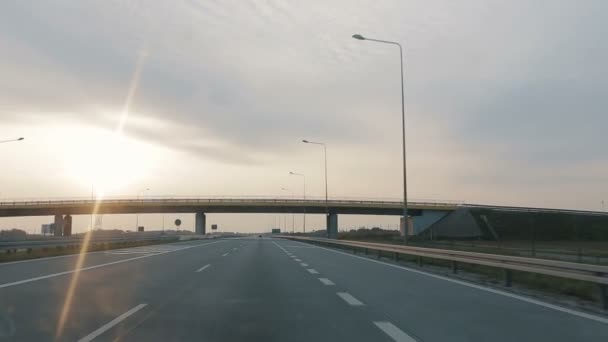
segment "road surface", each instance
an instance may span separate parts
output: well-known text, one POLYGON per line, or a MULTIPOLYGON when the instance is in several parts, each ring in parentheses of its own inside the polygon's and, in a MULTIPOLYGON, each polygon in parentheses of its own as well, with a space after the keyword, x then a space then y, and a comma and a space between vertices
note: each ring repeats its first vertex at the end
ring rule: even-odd
POLYGON ((79 262, 78 256, 66 256, 0 265, 0 341, 294 341, 604 341, 608 341, 608 319, 580 313, 473 285, 338 251, 287 240, 255 237, 251 238, 184 242, 86 254, 79 262))

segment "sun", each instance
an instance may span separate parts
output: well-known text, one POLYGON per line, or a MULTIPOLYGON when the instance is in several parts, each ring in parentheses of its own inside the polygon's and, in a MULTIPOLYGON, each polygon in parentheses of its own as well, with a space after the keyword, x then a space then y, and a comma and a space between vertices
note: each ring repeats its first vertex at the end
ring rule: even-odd
POLYGON ((73 146, 68 169, 71 178, 83 186, 94 186, 96 193, 106 193, 119 191, 145 176, 149 165, 146 156, 146 150, 142 144, 122 134, 111 131, 105 131, 90 129, 86 135, 77 138, 78 146, 73 146))

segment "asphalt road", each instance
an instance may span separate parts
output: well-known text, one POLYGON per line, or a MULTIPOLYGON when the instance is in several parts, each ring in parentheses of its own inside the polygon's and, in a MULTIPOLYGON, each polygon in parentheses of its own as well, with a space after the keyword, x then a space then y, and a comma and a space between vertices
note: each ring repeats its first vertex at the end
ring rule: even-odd
POLYGON ((337 251, 286 240, 265 238, 251 238, 174 243, 87 254, 79 261, 78 256, 68 256, 0 265, 0 340, 30 341, 343 341, 608 341, 608 319, 576 312, 504 293, 337 251))

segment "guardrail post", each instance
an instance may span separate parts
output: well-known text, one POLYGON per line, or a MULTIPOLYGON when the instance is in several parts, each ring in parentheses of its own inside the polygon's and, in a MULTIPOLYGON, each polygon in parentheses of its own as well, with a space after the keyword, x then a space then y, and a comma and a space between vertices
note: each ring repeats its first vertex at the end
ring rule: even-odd
POLYGON ((458 265, 456 261, 451 261, 451 263, 452 273, 457 274, 458 272, 458 265))
POLYGON ((528 221, 528 222, 530 230, 531 246, 530 245, 531 251, 531 256, 534 257, 536 256, 536 235, 534 218, 531 215, 528 221))
POLYGON ((419 267, 420 267, 424 266, 422 264, 422 258, 423 257, 419 256, 417 258, 417 263, 419 267))
POLYGON ((367 255, 368 253, 368 249, 366 248, 364 248, 364 254, 367 255))
POLYGON ((504 269, 504 285, 507 287, 511 287, 512 285, 512 271, 508 269, 504 269))
POLYGON ((398 262, 399 260, 399 254, 400 253, 396 252, 394 254, 394 261, 398 262))
POLYGON ((604 310, 608 310, 608 285, 604 284, 599 284, 600 296, 600 300, 602 307, 604 310))

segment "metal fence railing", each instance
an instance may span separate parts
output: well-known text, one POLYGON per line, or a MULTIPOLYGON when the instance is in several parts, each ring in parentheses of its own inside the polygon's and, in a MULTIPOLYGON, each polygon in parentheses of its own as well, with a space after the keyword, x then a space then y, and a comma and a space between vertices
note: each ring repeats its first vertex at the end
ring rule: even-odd
MULTIPOLYGON (((302 198, 286 197, 211 197, 207 198, 193 197, 157 197, 133 198, 113 198, 93 199, 89 198, 49 199, 24 199, 8 201, 6 200, 0 202, 0 207, 31 207, 53 205, 90 205, 94 203, 103 205, 116 204, 147 204, 170 203, 181 204, 185 203, 206 204, 229 203, 249 203, 294 204, 315 205, 324 206, 326 202, 324 198, 307 197, 306 199, 302 198)), ((331 205, 367 205, 390 206, 398 207, 403 205, 403 201, 396 201, 377 199, 333 198, 326 201, 331 205)), ((440 207, 447 206, 457 206, 461 202, 453 201, 437 201, 428 200, 424 201, 408 201, 408 206, 436 206, 440 207)))

